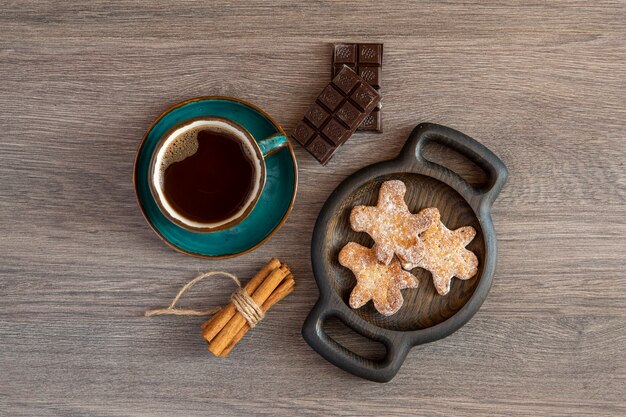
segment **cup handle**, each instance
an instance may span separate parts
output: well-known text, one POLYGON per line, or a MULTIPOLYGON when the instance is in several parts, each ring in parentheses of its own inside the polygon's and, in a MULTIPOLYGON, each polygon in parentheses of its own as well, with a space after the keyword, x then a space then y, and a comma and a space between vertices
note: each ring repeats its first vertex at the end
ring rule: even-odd
POLYGON ((288 145, 288 139, 282 133, 277 133, 259 141, 258 145, 264 158, 268 157, 279 150, 288 145))

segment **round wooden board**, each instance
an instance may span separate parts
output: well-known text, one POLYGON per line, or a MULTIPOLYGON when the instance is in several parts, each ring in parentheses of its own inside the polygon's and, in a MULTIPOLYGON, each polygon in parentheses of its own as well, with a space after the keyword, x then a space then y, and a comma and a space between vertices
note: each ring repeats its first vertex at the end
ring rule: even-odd
POLYGON ((409 349, 413 346, 446 337, 464 325, 478 310, 487 295, 495 269, 496 241, 489 209, 506 181, 507 172, 503 163, 489 150, 473 139, 455 130, 439 125, 423 123, 414 128, 399 156, 395 159, 365 167, 342 182, 328 199, 321 211, 314 230, 311 249, 313 270, 321 296, 303 325, 303 337, 321 355, 335 365, 358 376, 380 382, 388 381, 397 373, 409 349), (349 295, 356 282, 352 272, 338 263, 338 253, 345 244, 352 241, 371 248, 373 241, 367 234, 354 232, 349 225, 349 213, 355 205, 376 205, 381 183, 394 179, 402 180, 408 188, 404 199, 412 213, 433 206, 439 209, 442 221, 450 230, 472 225, 478 233, 468 247, 479 259, 479 268, 476 276, 466 281, 454 279, 449 293, 442 297, 436 292, 429 272, 416 267, 413 271, 420 281, 418 289, 403 289, 404 304, 393 316, 384 316, 378 313, 370 303, 359 309, 351 309, 348 305, 349 295), (422 153, 424 144, 434 142, 458 151, 486 172, 487 182, 479 188, 473 187, 449 169, 424 159, 422 153), (323 323, 329 317, 337 317, 349 327, 366 337, 384 343, 387 353, 383 359, 377 361, 359 356, 336 342, 324 332, 323 323))

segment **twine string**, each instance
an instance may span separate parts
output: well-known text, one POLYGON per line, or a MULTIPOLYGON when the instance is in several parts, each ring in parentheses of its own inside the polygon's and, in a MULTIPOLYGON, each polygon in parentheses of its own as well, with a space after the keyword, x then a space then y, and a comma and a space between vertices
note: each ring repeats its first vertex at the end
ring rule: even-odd
POLYGON ((237 310, 246 320, 252 329, 264 316, 264 313, 259 306, 248 294, 244 289, 240 287, 231 296, 231 301, 237 310))
POLYGON ((230 278, 238 287, 232 294, 230 300, 236 309, 244 318, 252 328, 265 316, 260 307, 242 287, 239 279, 233 274, 223 271, 211 271, 199 275, 184 285, 178 292, 167 308, 148 310, 144 312, 144 316, 168 315, 191 316, 210 316, 215 314, 222 309, 219 307, 206 310, 181 309, 176 307, 177 303, 185 292, 186 292, 196 283, 202 280, 210 277, 219 276, 230 278))

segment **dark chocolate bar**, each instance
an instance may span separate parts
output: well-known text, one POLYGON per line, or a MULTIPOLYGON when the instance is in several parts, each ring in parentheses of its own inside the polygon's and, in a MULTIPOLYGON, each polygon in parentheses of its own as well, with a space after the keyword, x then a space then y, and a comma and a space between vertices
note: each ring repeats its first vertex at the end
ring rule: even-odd
POLYGON ((363 79, 348 67, 343 67, 317 98, 315 102, 306 112, 303 119, 291 132, 291 137, 299 143, 306 149, 322 164, 326 164, 337 150, 354 132, 380 101, 380 94, 363 79))
MULTIPOLYGON (((353 43, 349 44, 335 44, 333 48, 332 77, 334 77, 345 64, 358 74, 373 87, 380 92, 382 74, 383 52, 383 44, 360 44, 353 43)), ((380 109, 378 105, 359 127, 357 130, 362 131, 370 131, 382 133, 382 119, 380 109)))

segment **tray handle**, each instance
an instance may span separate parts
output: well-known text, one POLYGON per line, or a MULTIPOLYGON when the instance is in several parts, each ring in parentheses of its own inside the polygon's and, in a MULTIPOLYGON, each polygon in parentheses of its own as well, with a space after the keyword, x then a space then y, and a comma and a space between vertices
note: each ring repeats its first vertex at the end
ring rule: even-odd
POLYGON ((302 335, 315 351, 334 365, 356 376, 378 382, 388 382, 394 377, 400 368, 407 354, 410 347, 407 341, 401 336, 392 339, 384 333, 371 332, 346 316, 341 310, 328 305, 320 298, 309 314, 303 326, 302 335), (372 360, 359 355, 338 343, 324 331, 323 324, 330 317, 337 318, 354 331, 369 339, 383 343, 386 349, 385 357, 380 360, 372 360))
POLYGON ((441 125, 430 123, 422 123, 414 128, 400 154, 405 158, 409 158, 430 171, 428 173, 445 182, 445 178, 453 177, 459 182, 474 196, 480 201, 481 205, 491 206, 500 192, 507 179, 508 173, 504 163, 492 152, 482 144, 470 137, 456 130, 441 125), (424 145, 429 142, 434 142, 450 148, 462 154, 475 163, 486 172, 489 181, 485 186, 478 188, 471 185, 464 180, 455 172, 443 166, 425 159, 422 152, 424 145))

